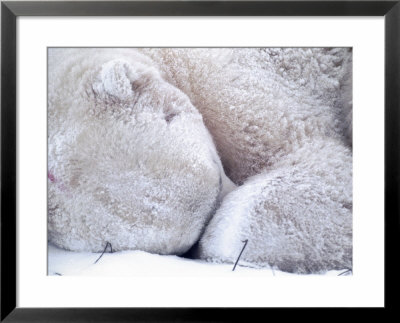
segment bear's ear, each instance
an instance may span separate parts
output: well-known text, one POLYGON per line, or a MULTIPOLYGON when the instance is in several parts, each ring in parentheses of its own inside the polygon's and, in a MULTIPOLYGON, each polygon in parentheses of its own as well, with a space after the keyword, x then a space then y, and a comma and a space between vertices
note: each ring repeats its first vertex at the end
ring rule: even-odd
POLYGON ((141 78, 141 74, 142 66, 136 69, 126 61, 117 59, 108 62, 102 65, 101 69, 93 84, 93 89, 99 96, 112 96, 121 100, 129 99, 133 94, 133 83, 137 81, 141 78))

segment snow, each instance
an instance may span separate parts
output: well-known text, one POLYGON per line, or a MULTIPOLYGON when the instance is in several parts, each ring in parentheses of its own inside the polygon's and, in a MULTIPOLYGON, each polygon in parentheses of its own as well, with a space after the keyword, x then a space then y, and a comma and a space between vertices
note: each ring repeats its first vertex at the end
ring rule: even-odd
MULTIPOLYGON (((201 260, 195 260, 174 256, 168 256, 153 254, 141 251, 123 251, 111 253, 108 251, 95 263, 97 259, 101 256, 101 253, 79 252, 66 251, 51 244, 48 245, 48 275, 53 276, 157 276, 227 276, 231 275, 242 276, 299 276, 297 275, 279 271, 268 268, 252 268, 246 267, 240 260, 234 272, 232 269, 234 264, 223 264, 211 263, 201 260)), ((345 272, 343 271, 330 271, 324 274, 327 276, 337 276, 345 272)), ((321 276, 319 275, 306 275, 309 276, 321 276)))

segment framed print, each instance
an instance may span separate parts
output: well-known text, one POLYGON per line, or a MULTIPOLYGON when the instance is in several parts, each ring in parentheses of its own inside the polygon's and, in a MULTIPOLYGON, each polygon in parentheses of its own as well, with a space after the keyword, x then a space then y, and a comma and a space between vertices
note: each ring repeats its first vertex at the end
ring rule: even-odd
POLYGON ((399 91, 400 2, 394 1, 142 1, 40 2, 2 1, 1 69, 1 320, 6 322, 29 321, 234 321, 250 315, 264 315, 269 308, 392 308, 395 302, 388 292, 397 280, 393 256, 398 253, 399 91))

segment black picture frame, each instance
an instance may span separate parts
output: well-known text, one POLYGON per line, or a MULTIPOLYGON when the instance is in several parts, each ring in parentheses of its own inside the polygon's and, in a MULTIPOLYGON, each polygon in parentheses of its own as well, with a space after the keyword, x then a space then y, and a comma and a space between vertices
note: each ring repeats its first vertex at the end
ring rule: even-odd
POLYGON ((237 309, 216 308, 212 309, 156 308, 16 308, 16 302, 16 192, 17 186, 16 161, 16 137, 17 133, 16 114, 16 19, 20 16, 384 16, 385 22, 385 194, 385 310, 395 309, 395 296, 389 291, 398 285, 395 261, 399 254, 399 209, 400 151, 399 147, 400 115, 400 0, 394 1, 188 1, 144 1, 60 2, 20 2, 6 1, 1 3, 1 322, 84 322, 88 321, 107 322, 150 321, 154 322, 213 321, 236 321, 245 316, 251 321, 266 314, 263 309, 237 309))

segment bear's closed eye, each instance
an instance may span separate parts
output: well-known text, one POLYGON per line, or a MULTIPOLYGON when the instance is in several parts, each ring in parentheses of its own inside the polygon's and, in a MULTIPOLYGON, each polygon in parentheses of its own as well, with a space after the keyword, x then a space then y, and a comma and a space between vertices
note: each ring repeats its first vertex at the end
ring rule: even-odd
POLYGON ((166 122, 169 123, 174 119, 172 118, 174 118, 178 115, 175 113, 168 113, 170 114, 166 114, 165 117, 164 116, 166 122))

